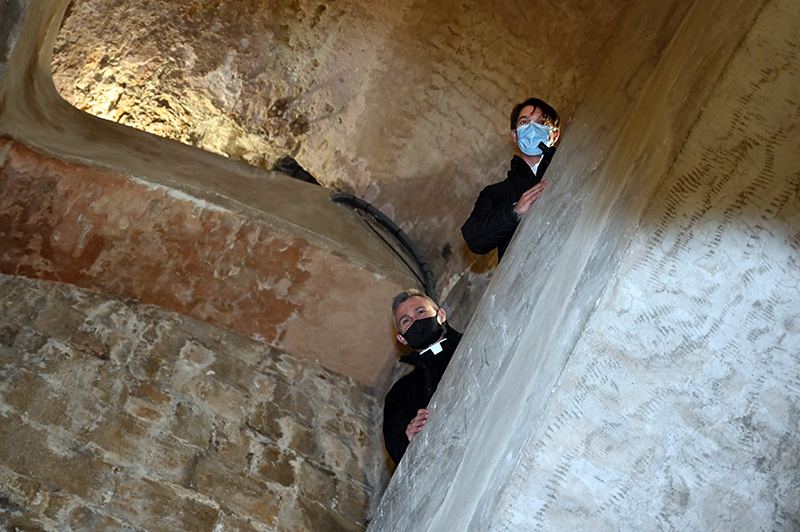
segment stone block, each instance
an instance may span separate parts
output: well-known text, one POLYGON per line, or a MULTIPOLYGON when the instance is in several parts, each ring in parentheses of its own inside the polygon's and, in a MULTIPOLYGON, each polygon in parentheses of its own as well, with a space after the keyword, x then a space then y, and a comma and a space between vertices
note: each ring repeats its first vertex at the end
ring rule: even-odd
POLYGON ((20 332, 19 326, 9 325, 2 325, 0 328, 0 347, 7 348, 13 348, 16 341, 16 339, 20 332))
POLYGON ((214 358, 209 365, 209 369, 213 370, 219 379, 232 384, 240 383, 240 387, 243 391, 249 388, 249 381, 253 378, 252 370, 261 363, 269 347, 235 331, 219 328, 215 330, 213 335, 209 335, 209 329, 206 323, 186 317, 182 320, 180 329, 189 338, 203 346, 214 354, 214 358))
POLYGON ((123 460, 132 463, 137 463, 141 456, 141 449, 149 440, 149 423, 139 418, 132 416, 126 412, 117 410, 109 410, 93 429, 85 435, 86 440, 107 451, 112 452, 123 460))
POLYGON ((297 422, 292 418, 288 416, 281 419, 281 427, 286 431, 288 438, 288 446, 293 449, 300 455, 315 461, 324 462, 326 450, 320 444, 319 438, 322 436, 319 433, 297 422))
POLYGON ((295 466, 297 459, 295 454, 289 450, 282 451, 273 445, 269 444, 263 446, 263 450, 258 467, 257 472, 260 478, 268 482, 275 482, 285 487, 292 487, 296 481, 295 466))
POLYGON ((243 419, 247 410, 245 398, 240 391, 233 387, 220 381, 206 371, 201 370, 180 359, 175 365, 175 371, 171 378, 171 387, 176 393, 180 393, 201 403, 212 413, 230 421, 243 419))
POLYGON ((31 354, 37 353, 48 343, 48 338, 44 335, 28 327, 23 327, 19 325, 7 314, 0 314, 0 323, 3 323, 0 333, 0 360, 8 358, 15 361, 15 365, 22 365, 28 363, 31 354))
POLYGON ((216 505, 198 497, 195 493, 166 482, 157 482, 142 478, 131 478, 122 480, 118 483, 113 497, 108 501, 107 506, 114 515, 138 529, 144 529, 154 532, 190 531, 197 532, 213 532, 219 520, 220 511, 216 505))
POLYGON ((172 416, 173 397, 169 394, 163 392, 148 382, 144 381, 128 381, 126 385, 127 390, 124 408, 131 415, 142 419, 146 421, 162 421, 172 416))
POLYGON ((55 522, 63 521, 75 508, 85 504, 85 502, 68 493, 51 489, 44 484, 38 495, 34 508, 40 511, 43 516, 55 522))
POLYGON ((361 467, 361 463, 357 454, 360 450, 357 442, 354 441, 335 433, 317 432, 317 444, 322 454, 319 461, 326 464, 338 474, 348 475, 358 482, 367 483, 365 468, 361 467))
POLYGON ((301 460, 299 464, 297 480, 299 494, 312 501, 315 501, 324 506, 331 507, 336 493, 336 476, 332 471, 312 462, 305 460, 301 460))
POLYGON ((323 398, 316 398, 312 399, 306 394, 305 394, 300 386, 277 382, 272 401, 272 405, 281 411, 292 414, 295 420, 300 422, 309 427, 313 426, 315 415, 315 410, 322 407, 323 398))
POLYGON ((197 448, 207 448, 210 440, 213 426, 213 416, 207 411, 190 402, 180 401, 175 404, 174 412, 169 422, 169 433, 175 438, 197 448))
POLYGON ((276 531, 285 532, 323 531, 330 532, 363 532, 364 526, 358 523, 349 521, 337 512, 316 502, 301 497, 286 501, 281 512, 280 521, 276 531))
POLYGON ((88 331, 76 331, 69 339, 70 347, 78 354, 97 357, 103 360, 108 360, 110 355, 110 349, 106 342, 102 339, 88 331))
POLYGON ((38 312, 32 324, 37 331, 50 337, 65 342, 69 340, 71 336, 77 332, 86 320, 86 316, 65 302, 49 299, 47 304, 38 312))
POLYGON ((142 342, 135 346, 127 366, 129 371, 134 377, 153 382, 168 382, 172 374, 174 365, 174 354, 178 350, 171 351, 175 344, 180 342, 174 338, 168 339, 160 339, 156 340, 154 345, 147 344, 142 342))
POLYGON ((266 526, 275 526, 278 514, 282 505, 283 492, 273 490, 264 482, 248 476, 245 472, 248 468, 246 455, 242 457, 244 463, 237 467, 232 468, 221 462, 216 454, 210 452, 200 457, 194 471, 191 485, 196 491, 213 500, 222 507, 230 511, 236 516, 249 516, 266 526))
MULTIPOLYGON (((7 366, 3 371, 3 378, 0 382, 2 385, 1 391, 4 405, 12 409, 19 415, 24 415, 28 410, 30 406, 37 404, 35 390, 44 390, 45 396, 49 396, 53 391, 51 385, 39 375, 28 370, 11 366, 7 366)), ((64 408, 62 405, 60 409, 60 414, 64 414, 64 408)), ((61 402, 56 402, 57 406, 61 402)))
POLYGON ((342 436, 342 438, 352 443, 354 448, 367 448, 369 441, 363 421, 365 416, 354 413, 349 413, 349 415, 341 415, 329 420, 322 426, 322 430, 329 434, 337 434, 342 436))
POLYGON ((281 425, 280 416, 281 413, 274 407, 272 403, 265 402, 259 404, 250 415, 247 421, 248 426, 257 432, 273 440, 277 441, 283 438, 285 431, 281 425))
POLYGON ((135 530, 128 526, 116 519, 98 512, 95 508, 91 508, 84 506, 79 506, 71 511, 65 520, 65 523, 71 532, 94 532, 104 530, 135 530))
POLYGON ((367 511, 369 507, 371 492, 365 485, 353 481, 339 476, 336 480, 335 509, 348 519, 358 523, 365 523, 367 516, 367 511))
POLYGON ((91 500, 96 496, 102 485, 114 476, 114 467, 83 443, 35 428, 24 422, 20 417, 1 415, 0 420, 0 459, 6 468, 34 479, 46 479, 49 485, 83 498, 91 500))
POLYGON ((202 452, 195 447, 186 444, 172 437, 168 432, 145 441, 141 442, 137 464, 142 466, 145 470, 150 471, 150 475, 155 479, 174 483, 183 486, 188 485, 193 474, 193 469, 199 456, 202 452))
POLYGON ((257 373, 253 377, 252 383, 248 393, 251 399, 250 405, 259 405, 263 402, 270 402, 274 395, 276 384, 276 380, 273 373, 264 370, 262 364, 253 370, 257 373))
POLYGON ((21 507, 30 507, 34 506, 42 488, 40 482, 12 469, 4 464, 0 464, 0 498, 6 499, 5 506, 14 505, 21 507))

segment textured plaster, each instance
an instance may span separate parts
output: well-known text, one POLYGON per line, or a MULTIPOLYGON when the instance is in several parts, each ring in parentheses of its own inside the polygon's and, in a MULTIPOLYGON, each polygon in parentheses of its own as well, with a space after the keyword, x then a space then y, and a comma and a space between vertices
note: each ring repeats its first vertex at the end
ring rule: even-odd
POLYGON ((431 418, 400 464, 370 530, 631 530, 796 530, 800 521, 798 482, 800 387, 799 283, 800 273, 800 172, 796 154, 800 151, 797 54, 800 13, 792 1, 778 0, 762 4, 718 2, 633 3, 582 105, 550 177, 554 183, 521 228, 487 292, 435 399, 431 418))
POLYGON ((797 284, 800 277, 800 170, 796 156, 800 147, 800 114, 797 103, 800 70, 791 61, 800 46, 799 11, 787 2, 769 2, 744 41, 645 213, 612 282, 608 286, 566 366, 556 391, 543 413, 542 430, 529 442, 500 505, 510 509, 489 530, 576 528, 589 526, 603 530, 797 530, 800 525, 800 309, 797 284))
POLYGON ((296 236, 242 214, 142 180, 46 158, 25 147, 0 141, 5 155, 0 172, 0 272, 61 282, 132 298, 237 331, 289 353, 308 358, 370 386, 379 385, 393 363, 395 350, 391 322, 379 318, 353 320, 351 313, 343 312, 352 293, 367 288, 358 303, 365 308, 380 309, 404 286, 350 262, 348 258, 331 254, 296 236), (332 313, 342 319, 328 319, 332 313))
POLYGON ((272 0, 248 3, 176 0, 166 3, 149 1, 75 0, 61 26, 52 63, 55 85, 66 100, 92 114, 269 169, 284 155, 292 155, 324 185, 353 192, 389 215, 405 230, 430 261, 439 280, 440 295, 462 308, 459 319, 465 324, 496 260, 469 254, 458 230, 481 188, 504 177, 512 150, 507 117, 513 104, 534 94, 551 102, 565 115, 572 114, 628 1, 605 2, 603 10, 584 0, 491 2, 358 0, 348 3, 302 0, 288 3, 272 0))

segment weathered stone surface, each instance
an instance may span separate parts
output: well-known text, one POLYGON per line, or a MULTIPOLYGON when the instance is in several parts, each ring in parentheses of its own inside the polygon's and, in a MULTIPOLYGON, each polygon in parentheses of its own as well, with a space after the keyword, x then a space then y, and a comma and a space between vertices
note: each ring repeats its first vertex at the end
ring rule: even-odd
MULTIPOLYGON (((83 292, 72 287, 0 275, 0 326, 11 339, 0 350, 0 497, 7 498, 6 522, 49 530, 65 529, 214 530, 223 522, 239 530, 270 530, 301 525, 280 521, 285 505, 302 495, 326 506, 338 521, 362 524, 381 487, 381 464, 369 457, 383 452, 378 441, 339 434, 340 440, 356 448, 345 453, 361 463, 336 459, 322 447, 338 426, 329 422, 334 406, 341 418, 362 419, 366 431, 375 431, 375 399, 349 379, 309 362, 281 354, 240 335, 130 301, 83 292), (337 509, 337 485, 355 477, 369 479, 362 487, 361 512, 349 506, 346 514, 337 509), (68 327, 54 329, 55 337, 46 337, 41 316, 52 316, 68 302, 72 310, 68 327), (95 338, 108 348, 108 359, 93 355, 95 338), (90 339, 70 341, 83 331, 92 331, 90 339), (277 389, 283 401, 271 402, 277 389)), ((302 523, 308 522, 305 514, 297 514, 302 523)))
POLYGON ((334 499, 336 491, 336 477, 334 473, 316 464, 310 463, 303 459, 299 464, 298 473, 299 494, 309 499, 317 502, 323 506, 329 506, 334 499))
POLYGON ((795 531, 800 521, 798 458, 800 454, 800 237, 800 67, 800 5, 791 0, 678 2, 632 1, 597 78, 589 89, 561 153, 570 163, 547 174, 554 185, 531 218, 524 220, 479 310, 482 320, 473 323, 437 391, 427 425, 404 457, 369 528, 373 532, 401 530, 575 530, 620 531, 666 530, 795 531))
POLYGON ((294 484, 296 480, 296 473, 295 473, 297 458, 293 452, 280 449, 276 446, 265 444, 262 449, 262 454, 259 459, 258 474, 260 477, 268 481, 273 481, 283 486, 290 486, 294 484))
POLYGON ((145 524, 149 530, 162 531, 195 530, 202 532, 210 532, 215 529, 219 516, 219 509, 197 498, 195 494, 167 483, 157 482, 146 479, 123 479, 115 487, 114 496, 107 502, 109 509, 126 521, 145 524))
POLYGON ((335 507, 338 512, 356 522, 366 522, 368 515, 364 509, 368 507, 369 498, 371 496, 369 487, 366 490, 363 484, 346 479, 338 479, 336 487, 336 492, 335 499, 336 503, 335 507))
POLYGON ((276 530, 282 532, 295 532, 323 530, 333 532, 355 532, 363 529, 361 524, 349 521, 327 507, 301 497, 298 498, 285 505, 282 510, 280 522, 276 530))
POLYGON ((133 527, 127 526, 116 519, 98 513, 95 509, 84 507, 78 507, 70 512, 66 522, 72 532, 90 532, 102 530, 134 530, 133 527))
POLYGON ((107 462, 91 447, 82 442, 60 436, 58 432, 49 433, 27 423, 18 414, 0 415, 0 455, 4 465, 32 478, 44 480, 56 490, 65 490, 82 498, 90 498, 97 497, 104 484, 110 481, 113 474, 113 466, 107 462))
MULTIPOLYGON (((318 322, 317 309, 344 298, 349 285, 353 291, 373 284, 387 301, 400 288, 343 258, 325 254, 304 240, 233 212, 119 175, 49 159, 13 143, 0 170, 0 272, 58 281, 129 297, 234 330, 300 356, 322 361, 327 367, 353 376, 366 385, 379 384, 394 351, 389 334, 376 336, 373 332, 391 327, 387 320, 363 319, 349 324, 350 335, 334 343, 327 340, 339 327, 338 322, 318 322), (328 271, 337 271, 337 281, 320 290, 318 276, 328 271)), ((75 311, 67 305, 39 313, 39 329, 70 336, 87 353, 103 359, 109 356, 110 347, 88 331, 74 332, 75 311)), ((213 371, 213 355, 187 345, 186 359, 213 371)), ((220 388, 207 393, 226 393, 220 388)))

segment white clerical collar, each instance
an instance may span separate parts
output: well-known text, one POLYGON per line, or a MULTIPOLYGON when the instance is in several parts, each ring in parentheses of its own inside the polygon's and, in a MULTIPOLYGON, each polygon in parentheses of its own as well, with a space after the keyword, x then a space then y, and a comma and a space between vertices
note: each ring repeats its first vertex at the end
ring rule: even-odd
POLYGON ((430 350, 433 355, 439 354, 443 349, 441 345, 447 338, 442 338, 442 339, 429 346, 423 350, 420 351, 419 354, 422 354, 430 350))
POLYGON ((538 161, 532 166, 529 165, 535 175, 536 175, 541 159, 538 161))

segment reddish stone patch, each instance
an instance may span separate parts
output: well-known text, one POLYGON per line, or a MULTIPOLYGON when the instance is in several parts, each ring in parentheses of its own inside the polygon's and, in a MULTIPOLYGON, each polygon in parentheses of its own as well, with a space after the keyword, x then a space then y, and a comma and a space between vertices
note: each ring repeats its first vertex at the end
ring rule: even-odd
POLYGON ((366 291, 368 282, 380 287, 367 297, 390 300, 386 292, 397 288, 337 255, 313 247, 304 239, 264 223, 182 195, 167 188, 131 180, 122 175, 48 158, 18 143, 13 143, 0 170, 0 269, 2 273, 62 282, 93 290, 131 298, 239 332, 300 356, 311 358, 336 371, 344 372, 370 384, 384 370, 392 343, 374 332, 381 327, 359 320, 364 337, 336 339, 339 327, 335 322, 320 323, 321 308, 366 291), (369 367, 359 349, 378 361, 369 367))

